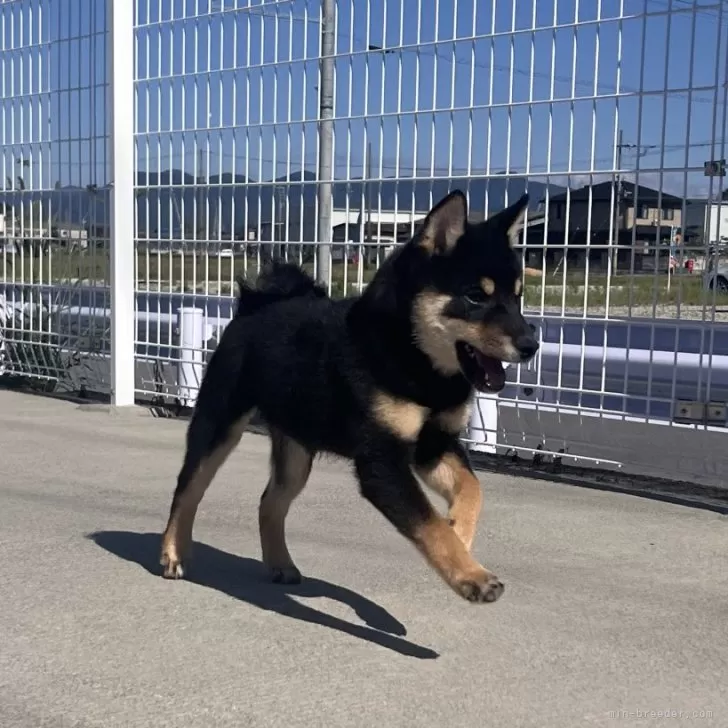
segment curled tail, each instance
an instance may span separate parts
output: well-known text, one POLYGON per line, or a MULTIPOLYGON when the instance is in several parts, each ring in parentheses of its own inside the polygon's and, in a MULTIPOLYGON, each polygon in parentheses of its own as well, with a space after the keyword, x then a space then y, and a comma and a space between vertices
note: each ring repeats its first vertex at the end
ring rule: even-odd
POLYGON ((236 278, 239 290, 236 316, 245 316, 250 315, 273 303, 298 297, 313 298, 326 298, 327 294, 324 288, 319 285, 304 271, 298 265, 291 263, 285 263, 274 261, 264 268, 257 278, 254 288, 241 277, 236 278))

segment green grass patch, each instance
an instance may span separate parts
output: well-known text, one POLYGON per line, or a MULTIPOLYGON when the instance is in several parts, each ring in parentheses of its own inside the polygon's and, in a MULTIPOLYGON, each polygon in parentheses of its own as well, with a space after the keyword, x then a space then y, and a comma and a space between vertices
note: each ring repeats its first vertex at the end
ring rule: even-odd
MULTIPOLYGON (((728 296, 706 289, 700 271, 691 275, 684 270, 671 277, 669 291, 667 273, 630 274, 622 273, 608 277, 602 271, 590 271, 588 278, 583 271, 555 272, 548 271, 543 282, 537 278, 525 278, 524 304, 528 309, 564 307, 573 310, 603 309, 609 303, 610 307, 646 307, 671 305, 706 306, 728 306, 728 296)), ((138 251, 136 255, 136 277, 138 290, 187 291, 230 293, 236 276, 241 275, 249 279, 255 278, 259 269, 258 258, 240 255, 225 257, 201 253, 157 252, 138 251)), ((103 284, 110 279, 110 264, 108 252, 104 249, 81 251, 53 249, 42 255, 0 253, 0 281, 32 284, 55 284, 77 280, 103 284)), ((333 262, 331 272, 333 294, 337 296, 355 292, 360 281, 366 286, 376 272, 375 266, 363 266, 360 274, 358 264, 333 262)), ((311 274, 315 273, 315 263, 306 263, 302 266, 311 274)))
POLYGON ((608 307, 642 307, 679 305, 712 307, 728 305, 728 296, 708 289, 700 273, 689 274, 683 271, 671 277, 668 289, 668 276, 664 273, 657 274, 617 275, 608 279, 604 274, 590 275, 588 285, 584 281, 583 275, 567 277, 566 281, 558 277, 547 276, 543 289, 540 280, 528 279, 524 289, 524 303, 527 308, 540 308, 543 299, 544 307, 588 310, 608 307))

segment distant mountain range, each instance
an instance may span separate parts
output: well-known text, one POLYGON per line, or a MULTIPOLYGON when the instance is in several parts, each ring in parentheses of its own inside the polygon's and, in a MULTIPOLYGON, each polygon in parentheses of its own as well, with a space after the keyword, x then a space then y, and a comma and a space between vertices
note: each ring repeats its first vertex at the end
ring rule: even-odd
MULTIPOLYGON (((137 217, 140 231, 167 236, 170 230, 181 236, 183 218, 187 229, 193 229, 197 204, 197 223, 200 224, 200 211, 209 210, 211 227, 219 220, 223 230, 229 233, 234 219, 236 232, 241 234, 245 228, 285 219, 287 206, 289 220, 303 220, 304 228, 313 225, 317 192, 316 175, 308 171, 266 182, 257 182, 229 173, 211 177, 208 184, 198 185, 194 176, 173 169, 161 172, 140 172, 137 176, 137 217)), ((366 184, 358 179, 348 182, 333 181, 333 208, 359 210, 367 186, 371 210, 407 210, 424 211, 456 187, 470 192, 471 212, 484 213, 486 206, 491 213, 504 207, 506 199, 513 201, 529 188, 531 210, 536 208, 548 189, 552 196, 564 192, 564 187, 532 181, 525 178, 504 176, 487 179, 463 178, 429 180, 417 179, 386 179, 366 184)), ((90 190, 82 187, 66 186, 43 192, 0 191, 0 202, 18 207, 20 201, 42 201, 45 210, 50 210, 54 223, 104 225, 108 222, 109 186, 90 190)))

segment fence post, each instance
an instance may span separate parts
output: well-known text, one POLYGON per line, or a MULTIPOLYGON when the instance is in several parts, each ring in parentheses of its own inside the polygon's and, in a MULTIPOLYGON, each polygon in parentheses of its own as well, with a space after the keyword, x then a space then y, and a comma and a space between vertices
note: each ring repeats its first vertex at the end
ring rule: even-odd
POLYGON ((493 454, 497 453, 496 445, 498 425, 498 395, 475 394, 469 425, 468 439, 470 439, 469 450, 493 454))
POLYGON ((335 34, 336 0, 322 0, 321 15, 320 100, 319 116, 318 208, 317 281, 328 287, 330 275, 332 223, 333 135, 334 95, 335 91, 334 82, 336 39, 335 34))
POLYGON ((135 398, 135 244, 134 239, 136 214, 134 192, 134 3, 129 0, 107 0, 107 18, 109 22, 108 67, 110 72, 108 98, 108 117, 110 129, 111 188, 110 221, 111 350, 111 401, 114 406, 134 405, 135 398))
POLYGON ((179 359, 177 363, 178 395, 180 404, 185 407, 194 407, 202 379, 203 369, 203 349, 205 342, 205 316, 202 308, 189 306, 177 309, 177 330, 179 349, 179 359))

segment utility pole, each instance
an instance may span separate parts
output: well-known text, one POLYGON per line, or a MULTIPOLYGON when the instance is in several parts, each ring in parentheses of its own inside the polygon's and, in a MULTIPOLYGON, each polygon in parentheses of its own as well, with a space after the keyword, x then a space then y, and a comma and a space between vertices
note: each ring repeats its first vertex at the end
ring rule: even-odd
MULTIPOLYGON (((615 179, 616 192, 615 193, 615 211, 614 238, 612 242, 612 272, 616 274, 618 255, 619 233, 622 227, 621 223, 623 191, 621 174, 617 172, 615 179)), ((650 149, 654 149, 658 145, 640 145, 623 142, 623 131, 621 128, 618 133, 617 152, 617 170, 621 170, 622 166, 622 153, 623 149, 637 150, 637 158, 644 157, 650 149)))
POLYGON ((330 275, 332 224, 333 135, 334 93, 335 14, 336 0, 322 0, 321 50, 320 63, 319 153, 318 178, 318 211, 317 282, 328 287, 330 275))
MULTIPOLYGON (((366 235, 365 242, 370 243, 372 238, 371 233, 371 218, 372 212, 371 189, 371 142, 367 142, 366 172, 367 184, 366 204, 367 208, 366 225, 366 235)), ((364 249, 364 254, 363 259, 368 262, 371 251, 369 246, 364 249)))
POLYGON ((203 238, 205 230, 205 222, 203 217, 204 201, 204 191, 203 187, 204 181, 203 167, 204 159, 204 154, 203 149, 199 148, 198 151, 198 165, 197 188, 197 237, 199 241, 203 238))
MULTIPOLYGON (((620 171, 618 171, 616 176, 615 207, 614 234, 611 254, 612 258, 612 273, 616 274, 618 262, 618 255, 621 226, 621 217, 622 211, 621 207, 622 195, 622 183, 620 171)), ((621 128, 618 133, 617 152, 617 171, 622 169, 623 131, 621 128)))
POLYGON ((273 259, 281 258, 282 254, 283 242, 285 234, 285 229, 284 210, 286 189, 281 184, 275 188, 275 201, 276 205, 275 214, 276 221, 274 235, 274 240, 272 256, 273 259))

